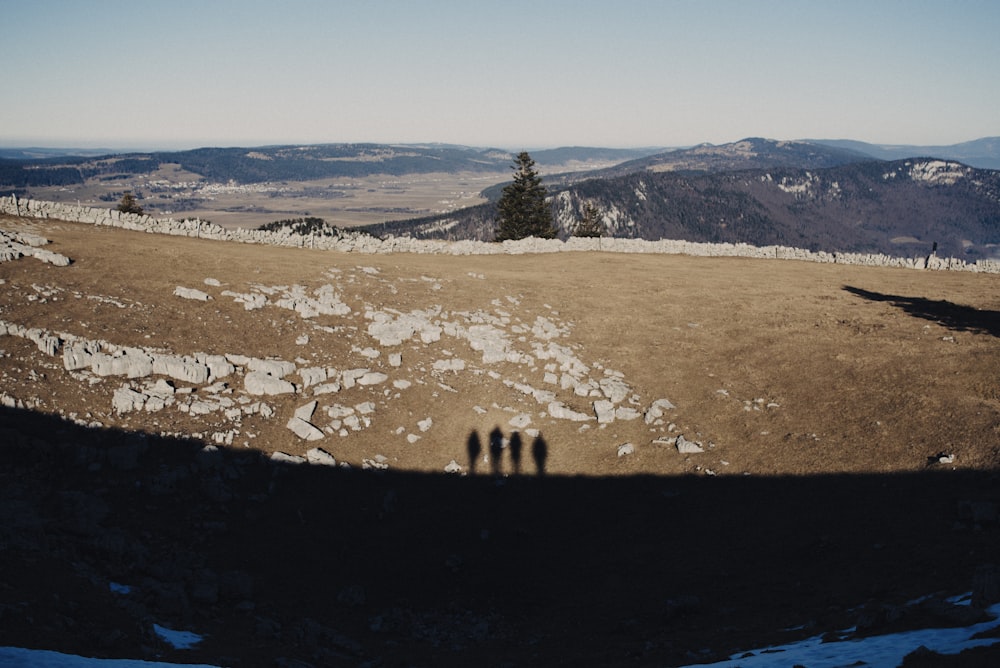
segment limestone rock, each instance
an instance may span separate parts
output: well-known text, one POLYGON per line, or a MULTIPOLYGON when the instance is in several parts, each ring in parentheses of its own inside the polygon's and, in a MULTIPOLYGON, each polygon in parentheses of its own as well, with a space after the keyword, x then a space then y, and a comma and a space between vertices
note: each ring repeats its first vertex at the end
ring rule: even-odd
POLYGON ((700 442, 686 440, 683 435, 678 435, 675 441, 675 446, 680 454, 692 454, 703 453, 704 449, 700 442))
POLYGON ((152 357, 152 372, 155 374, 168 376, 175 379, 198 385, 204 384, 208 382, 210 371, 208 366, 199 362, 195 359, 185 356, 165 355, 157 354, 152 357))
POLYGON ((307 421, 298 417, 292 417, 287 424, 286 427, 298 436, 298 437, 308 441, 319 440, 324 438, 324 433, 319 429, 307 421))
POLYGON ((296 366, 293 362, 289 362, 284 360, 272 359, 267 360, 254 358, 249 358, 245 365, 248 368, 253 372, 259 372, 267 374, 276 378, 282 378, 287 375, 295 372, 296 366))
POLYGON ((599 423, 604 424, 613 422, 615 418, 615 407, 612 401, 606 400, 598 400, 592 403, 595 414, 599 423))
POLYGON ((665 410, 672 410, 676 408, 668 399, 658 399, 652 403, 643 416, 645 424, 649 425, 653 424, 658 420, 662 418, 665 410))
POLYGON ((176 286, 173 295, 187 299, 202 301, 210 301, 211 296, 200 290, 192 288, 187 288, 180 286, 176 286))
POLYGON ((289 394, 295 392, 295 386, 290 382, 263 372, 257 371, 253 371, 246 374, 244 381, 245 388, 248 393, 254 395, 272 395, 289 394))
POLYGON ((389 378, 386 374, 379 372, 371 372, 371 371, 364 374, 356 380, 357 384, 365 386, 379 384, 384 382, 389 378))
POLYGON ((278 451, 276 451, 271 454, 270 458, 272 461, 293 464, 300 464, 305 463, 306 459, 299 456, 290 455, 286 453, 278 451))
POLYGON ((572 410, 563 403, 558 401, 553 401, 548 404, 547 409, 550 416, 557 419, 565 419, 580 422, 592 420, 591 416, 572 410))
POLYGON ((295 417, 307 422, 311 420, 317 406, 318 402, 314 400, 298 408, 294 413, 295 417))
POLYGON ((115 390, 112 400, 112 406, 115 411, 120 414, 136 410, 141 410, 147 398, 144 394, 137 392, 126 386, 123 386, 115 390))
POLYGON ((336 466, 337 463, 335 458, 331 454, 320 448, 312 448, 306 452, 306 459, 307 463, 328 466, 336 466))

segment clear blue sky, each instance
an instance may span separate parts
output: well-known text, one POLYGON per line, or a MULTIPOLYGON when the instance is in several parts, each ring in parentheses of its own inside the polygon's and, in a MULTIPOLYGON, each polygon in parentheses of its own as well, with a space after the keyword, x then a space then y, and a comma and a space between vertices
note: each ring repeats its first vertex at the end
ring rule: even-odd
POLYGON ((940 145, 1000 134, 1000 3, 996 0, 701 0, 393 0, 162 0, 0 0, 3 27, 0 90, 0 145, 172 148, 351 141, 452 143, 517 149, 559 146, 677 146, 761 136, 775 139, 848 138, 872 142, 940 145))

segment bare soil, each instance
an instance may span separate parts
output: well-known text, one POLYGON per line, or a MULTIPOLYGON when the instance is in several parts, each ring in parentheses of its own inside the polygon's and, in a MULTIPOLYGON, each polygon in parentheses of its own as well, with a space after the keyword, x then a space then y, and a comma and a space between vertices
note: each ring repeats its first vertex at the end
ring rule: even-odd
MULTIPOLYGON (((2 219, 0 225, 42 234, 74 264, 60 269, 27 258, 0 264, 0 319, 21 325, 181 354, 232 353, 344 369, 370 367, 413 382, 408 389, 354 388, 319 400, 377 404, 369 428, 307 444, 284 427, 308 395, 268 397, 276 416, 243 418, 232 445, 211 456, 198 452, 213 433, 233 428, 218 415, 194 416, 176 411, 114 413, 110 399, 123 377, 81 381, 25 338, 0 337, 0 391, 28 407, 0 412, 3 469, 0 496, 0 643, 88 653, 242 665, 574 665, 681 665, 860 623, 871 633, 917 623, 957 623, 952 616, 905 604, 919 597, 970 591, 976 573, 1000 562, 997 522, 1000 406, 1000 276, 773 261, 580 253, 521 256, 354 255, 166 237, 59 222, 2 219), (557 341, 590 367, 593 376, 623 378, 639 411, 663 397, 675 404, 660 423, 620 419, 605 425, 554 419, 516 384, 544 387, 545 362, 487 364, 457 338, 382 347, 367 334, 366 311, 433 311, 443 320, 466 323, 470 313, 505 319, 514 345, 528 345, 539 316, 561 328, 557 341), (272 306, 250 312, 221 291, 299 285, 311 290, 333 283, 352 314, 309 318, 272 306), (469 457, 469 437, 498 427, 509 437, 511 417, 527 414, 547 445, 546 457, 532 458, 529 432, 518 476, 507 450, 497 465, 469 457), (295 467, 262 457, 277 450, 298 456, 317 443, 351 468, 295 467), (206 634, 196 650, 172 651, 149 634, 152 622, 206 634), (679 434, 703 444, 705 453, 686 455, 654 441, 679 434), (199 303, 172 295, 176 285, 206 290, 213 300, 199 303), (465 359, 464 371, 433 371, 435 360, 465 359), (389 464, 386 471, 361 470, 377 454, 389 464), (109 581, 132 585, 130 595, 113 594, 109 581), (452 459, 470 475, 442 473, 452 459), (402 368, 389 368, 388 353, 401 352, 402 368)), ((592 398, 560 394, 571 409, 587 413, 592 398)), ((990 656, 965 654, 966 666, 990 656)))

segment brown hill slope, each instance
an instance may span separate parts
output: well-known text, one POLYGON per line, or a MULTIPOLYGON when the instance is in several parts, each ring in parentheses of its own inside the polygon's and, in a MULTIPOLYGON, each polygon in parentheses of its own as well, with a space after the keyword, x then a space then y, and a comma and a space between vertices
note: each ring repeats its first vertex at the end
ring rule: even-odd
POLYGON ((271 665, 278 656, 327 665, 375 660, 458 666, 489 655, 499 663, 681 663, 760 645, 780 629, 807 622, 805 634, 857 622, 858 606, 902 603, 918 595, 968 589, 978 567, 997 562, 996 488, 1000 309, 996 276, 750 260, 570 253, 540 256, 365 256, 227 244, 62 223, 5 219, 1 225, 42 234, 74 264, 57 268, 26 258, 0 264, 0 318, 14 334, 0 339, 0 391, 9 408, 4 410, 4 589, 8 607, 33 613, 36 625, 5 624, 0 644, 33 643, 122 657, 167 652, 148 637, 151 622, 196 629, 209 637, 201 649, 180 656, 232 665, 271 665), (153 401, 166 376, 100 375, 96 366, 67 371, 63 356, 75 340, 94 354, 98 340, 154 357, 228 355, 233 372, 201 381, 170 380, 173 390, 153 401), (252 395, 253 359, 288 361, 293 394, 252 395), (317 446, 352 469, 298 466, 259 457, 277 451, 300 457, 317 446), (286 426, 302 407, 316 400, 308 419, 323 437, 304 441, 286 426), (51 356, 17 327, 59 333, 64 348, 51 356), (488 433, 523 437, 518 477, 510 441, 491 453, 488 433), (140 591, 115 601, 106 584, 124 580, 140 591), (699 443, 704 452, 680 454, 675 437, 699 443), (201 290, 207 302, 176 296, 176 287, 201 290), (197 450, 212 440, 225 445, 218 453, 197 450), (452 460, 469 476, 445 475, 452 460), (483 446, 470 460, 472 433, 483 446), (531 449, 541 436, 546 455, 531 449))

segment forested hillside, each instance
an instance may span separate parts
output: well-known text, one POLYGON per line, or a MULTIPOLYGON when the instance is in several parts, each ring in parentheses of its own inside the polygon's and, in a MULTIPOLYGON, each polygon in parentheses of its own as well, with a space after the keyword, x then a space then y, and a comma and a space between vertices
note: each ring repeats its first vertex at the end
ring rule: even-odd
MULTIPOLYGON (((1000 239, 1000 171, 974 169, 958 163, 926 159, 888 162, 867 161, 823 169, 780 168, 697 174, 645 171, 607 179, 591 179, 549 192, 562 237, 567 236, 589 202, 598 208, 607 236, 650 239, 668 238, 704 242, 743 242, 756 245, 786 245, 826 251, 880 252, 903 256, 928 254, 937 242, 939 253, 970 259, 995 256, 1000 239)), ((495 207, 487 204, 447 215, 368 228, 374 233, 433 238, 491 240, 495 207)))

